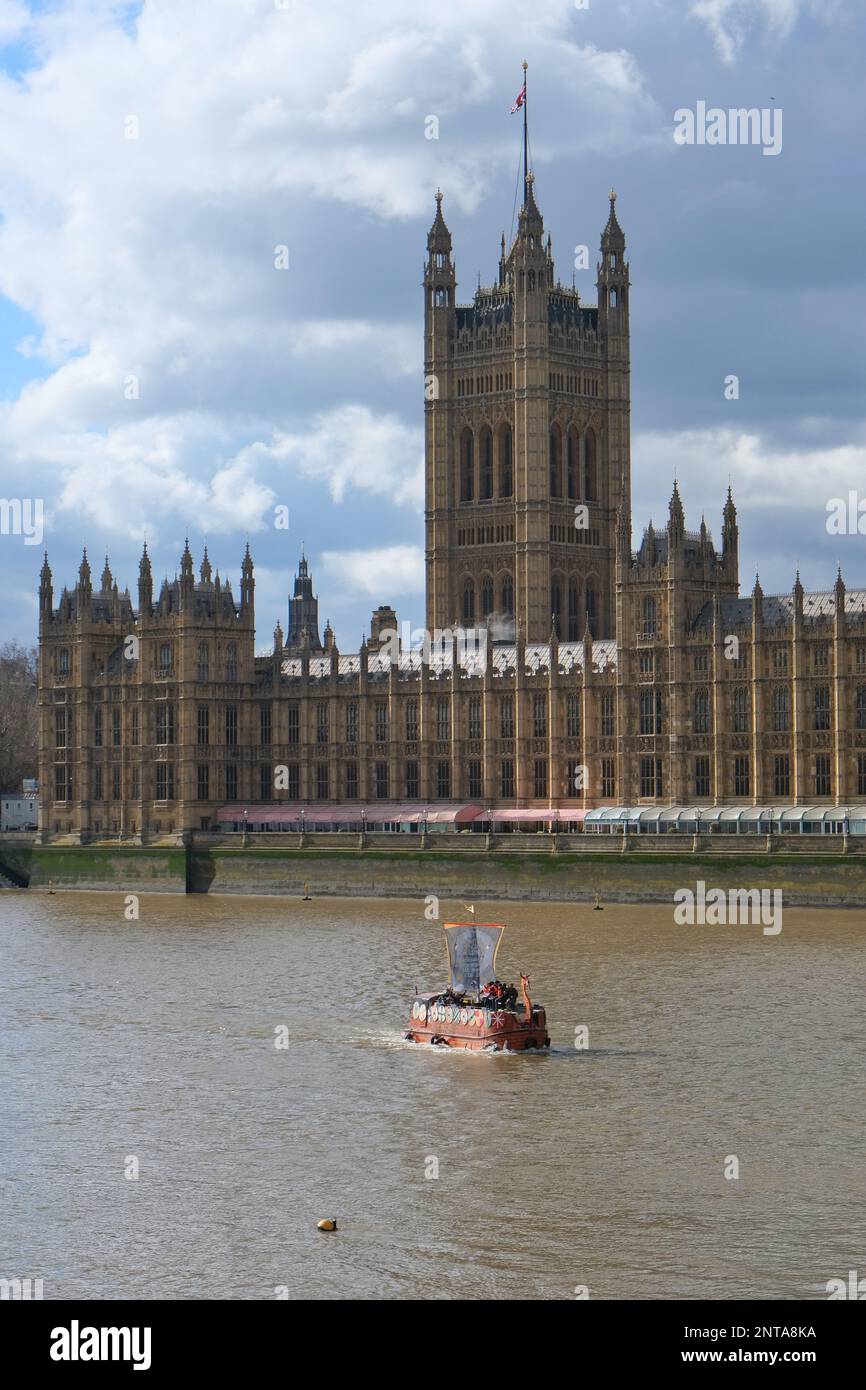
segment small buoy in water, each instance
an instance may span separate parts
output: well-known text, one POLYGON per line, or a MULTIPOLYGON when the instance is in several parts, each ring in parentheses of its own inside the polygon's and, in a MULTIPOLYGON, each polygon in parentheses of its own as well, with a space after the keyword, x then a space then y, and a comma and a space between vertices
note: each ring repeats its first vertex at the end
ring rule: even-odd
POLYGON ((305 882, 304 886, 304 890, 302 900, 305 901, 312 901, 311 896, 309 893, 309 884, 305 882))
POLYGON ((594 910, 604 910, 601 904, 600 895, 596 892, 594 903, 594 910))
POLYGON ((317 1230, 325 1232, 335 1232, 338 1230, 336 1217, 332 1219, 323 1219, 318 1221, 317 1226, 317 1230))

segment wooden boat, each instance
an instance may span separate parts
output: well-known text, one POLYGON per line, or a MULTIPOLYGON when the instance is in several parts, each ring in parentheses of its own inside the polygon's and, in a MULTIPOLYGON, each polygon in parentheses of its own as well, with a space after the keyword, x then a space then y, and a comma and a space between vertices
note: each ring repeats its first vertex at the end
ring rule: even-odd
POLYGON ((545 1009, 532 1002, 529 993, 529 976, 521 974, 520 999, 512 986, 504 1001, 493 997, 490 985, 496 986, 495 958, 504 928, 500 923, 444 923, 450 970, 449 986, 441 992, 417 993, 412 1005, 406 1040, 467 1050, 533 1050, 550 1046, 545 1009))

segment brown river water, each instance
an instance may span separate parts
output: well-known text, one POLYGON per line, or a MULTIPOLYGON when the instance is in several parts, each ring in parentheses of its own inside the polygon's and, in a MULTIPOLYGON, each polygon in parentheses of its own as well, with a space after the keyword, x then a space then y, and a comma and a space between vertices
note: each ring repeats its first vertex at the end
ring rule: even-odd
MULTIPOLYGON (((670 906, 484 904, 478 918, 508 923, 498 961, 502 979, 530 972, 533 996, 546 1006, 553 1046, 546 1056, 470 1054, 425 1049, 402 1041, 413 991, 445 983, 442 927, 425 919, 423 901, 141 896, 139 921, 125 921, 121 895, 0 892, 0 1276, 42 1278, 47 1298, 273 1298, 281 1288, 292 1298, 573 1298, 580 1285, 594 1298, 825 1299, 827 1280, 866 1270, 864 1143, 866 913, 786 909, 781 934, 766 937, 758 926, 677 926, 670 906), (337 1215, 338 1234, 320 1235, 317 1219, 337 1215), (589 1029, 589 1046, 575 1049, 575 1029, 589 1029), (725 1179, 729 1155, 739 1160, 739 1178, 725 1179)), ((461 905, 442 902, 443 919, 466 917, 461 905)))

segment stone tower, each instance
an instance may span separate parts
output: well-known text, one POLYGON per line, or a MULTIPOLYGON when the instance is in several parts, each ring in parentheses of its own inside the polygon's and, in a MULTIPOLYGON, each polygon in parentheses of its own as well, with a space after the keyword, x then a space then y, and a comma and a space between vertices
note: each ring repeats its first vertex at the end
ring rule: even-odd
POLYGON ((443 217, 441 192, 428 238, 424 278, 427 627, 490 625, 494 637, 518 634, 528 642, 545 642, 553 631, 564 641, 613 635, 616 514, 630 511, 629 372, 629 285, 624 236, 616 218, 614 193, 601 242, 597 307, 582 305, 578 292, 556 280, 550 237, 546 237, 529 172, 515 240, 507 251, 503 234, 497 284, 477 291, 470 306, 457 305, 451 235, 443 217))
POLYGON ((318 599, 314 594, 306 557, 302 552, 297 575, 294 582, 294 596, 289 598, 288 632, 285 644, 286 652, 300 651, 303 632, 307 631, 309 637, 310 651, 318 653, 324 650, 319 636, 318 599))

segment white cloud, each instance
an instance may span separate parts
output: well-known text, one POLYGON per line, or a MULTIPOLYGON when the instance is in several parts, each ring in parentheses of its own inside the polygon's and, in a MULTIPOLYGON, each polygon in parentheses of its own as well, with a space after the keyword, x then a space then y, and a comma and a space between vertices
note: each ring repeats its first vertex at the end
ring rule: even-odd
POLYGON ((309 430, 301 434, 277 434, 267 452, 272 459, 288 461, 304 478, 326 480, 332 501, 341 504, 350 490, 356 489, 397 504, 410 504, 420 509, 423 501, 423 430, 419 427, 407 427, 396 415, 376 416, 364 405, 346 405, 316 417, 309 430))
POLYGON ((834 0, 768 0, 694 0, 688 13, 704 23, 712 36, 718 57, 727 65, 733 64, 739 56, 749 31, 762 21, 773 41, 781 42, 789 37, 803 11, 826 15, 834 6, 834 0))
MULTIPOLYGON (((518 0, 444 0, 428 13, 388 0, 373 7, 294 3, 285 9, 257 0, 208 0, 206 23, 197 0, 147 4, 122 26, 113 0, 66 0, 36 13, 0 0, 0 42, 25 36, 35 63, 19 81, 0 76, 0 291, 36 320, 18 350, 46 374, 0 409, 0 460, 40 474, 49 509, 61 525, 69 515, 128 532, 173 516, 199 517, 213 531, 235 524, 254 529, 282 480, 262 470, 285 464, 303 478, 325 478, 335 503, 358 489, 398 504, 421 505, 421 436, 381 402, 381 385, 421 375, 419 323, 395 320, 377 303, 382 267, 367 264, 358 232, 381 220, 422 216, 419 259, 437 182, 446 189, 449 208, 474 209, 500 174, 510 188, 518 127, 507 115, 519 78, 511 38, 526 16, 518 0), (342 273, 352 296, 322 307, 323 292, 342 273), (290 270, 274 269, 274 247, 290 246, 290 270), (424 139, 424 119, 439 116, 440 139, 424 139), (140 396, 127 401, 123 384, 134 373, 140 396), (380 392, 378 407, 351 405, 380 392), (138 138, 127 138, 130 116, 138 122, 138 138)), ((529 57, 561 100, 536 159, 573 158, 575 128, 584 148, 629 149, 663 126, 632 55, 574 43, 572 14, 559 0, 538 0, 529 57)))
POLYGON ((0 46, 5 46, 19 38, 28 27, 30 20, 30 15, 25 5, 20 3, 16 0, 0 0, 0 46))
POLYGON ((860 441, 828 447, 783 447, 767 440, 759 433, 720 428, 674 432, 638 432, 633 440, 632 450, 636 497, 635 522, 642 525, 641 512, 652 508, 655 522, 666 519, 668 499, 674 478, 678 478, 689 529, 697 529, 702 509, 717 529, 729 478, 739 511, 765 507, 783 513, 806 508, 823 515, 828 498, 847 495, 855 480, 866 478, 866 429, 860 441))
POLYGON ((420 546, 397 545, 388 547, 342 552, 325 551, 321 558, 323 585, 329 583, 338 600, 357 593, 368 595, 381 601, 396 604, 402 595, 418 595, 424 591, 424 553, 420 546))

